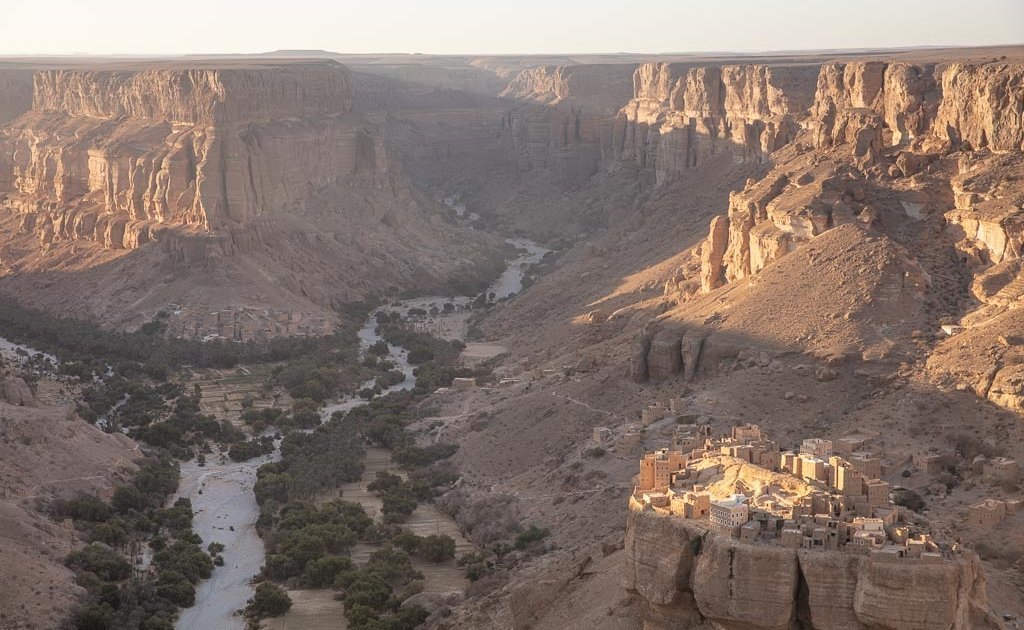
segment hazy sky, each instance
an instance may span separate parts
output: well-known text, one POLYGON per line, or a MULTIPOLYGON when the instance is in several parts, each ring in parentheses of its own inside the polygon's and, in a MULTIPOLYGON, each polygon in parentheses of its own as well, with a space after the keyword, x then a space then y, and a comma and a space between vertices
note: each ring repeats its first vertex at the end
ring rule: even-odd
POLYGON ((0 54, 131 53, 240 53, 290 49, 322 49, 339 52, 502 53, 671 52, 730 50, 736 51, 934 45, 976 45, 1024 42, 1024 0, 615 0, 358 0, 276 0, 272 2, 223 0, 1 0, 0 11, 0 54))

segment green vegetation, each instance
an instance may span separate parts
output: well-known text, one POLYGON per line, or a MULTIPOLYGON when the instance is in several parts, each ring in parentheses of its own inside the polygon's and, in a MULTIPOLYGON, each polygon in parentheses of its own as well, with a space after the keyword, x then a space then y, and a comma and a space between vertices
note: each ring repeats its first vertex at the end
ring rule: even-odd
POLYGON ((524 530, 519 533, 515 538, 514 547, 519 550, 523 550, 532 547, 549 536, 550 532, 545 528, 541 528, 534 525, 530 525, 524 530))
POLYGON ((209 439, 228 444, 244 440, 244 434, 229 423, 217 420, 212 416, 200 413, 198 391, 186 395, 179 385, 171 383, 152 385, 115 376, 105 381, 84 389, 77 411, 86 421, 95 422, 102 417, 105 421, 104 428, 112 432, 125 427, 130 436, 155 447, 171 449, 178 457, 189 458, 192 454, 191 447, 204 445, 209 439))
MULTIPOLYGON (((427 333, 417 331, 402 318, 400 313, 380 311, 376 315, 378 333, 389 343, 403 347, 409 351, 408 362, 417 366, 414 372, 416 379, 414 392, 421 395, 431 393, 438 388, 451 386, 453 379, 459 377, 474 377, 481 383, 493 382, 494 378, 490 366, 485 365, 474 368, 463 367, 460 363, 459 357, 466 344, 457 340, 444 340, 427 333)), ((378 385, 383 385, 389 380, 386 375, 378 379, 378 385)))
POLYGON ((292 433, 283 440, 280 447, 281 461, 262 465, 257 472, 257 482, 254 490, 263 514, 273 514, 278 506, 299 499, 313 499, 343 483, 360 479, 363 467, 363 448, 360 440, 339 422, 329 422, 308 433, 292 433))
POLYGON ((340 309, 343 323, 333 336, 316 338, 315 343, 304 353, 292 355, 282 364, 275 367, 269 380, 270 385, 284 387, 295 400, 306 399, 321 404, 340 393, 353 391, 361 383, 373 377, 376 371, 387 371, 388 365, 367 365, 359 361, 359 347, 357 333, 371 308, 368 303, 352 303, 340 309))
POLYGON ((232 445, 228 452, 230 459, 237 462, 246 461, 250 459, 271 453, 274 449, 274 438, 271 436, 263 436, 232 445))
MULTIPOLYGON (((322 344, 321 339, 295 337, 274 339, 269 341, 239 343, 221 340, 206 342, 165 337, 161 325, 145 326, 137 332, 121 332, 104 329, 94 324, 76 319, 57 317, 38 310, 23 307, 7 296, 0 296, 0 322, 6 338, 59 356, 67 365, 62 369, 65 373, 86 379, 105 374, 109 363, 119 375, 128 376, 132 373, 142 373, 156 379, 165 379, 169 371, 182 366, 228 368, 244 363, 262 363, 282 361, 317 353, 322 344)), ((339 333, 339 343, 347 342, 348 336, 339 333)))
POLYGON ((336 578, 334 586, 341 589, 345 605, 345 615, 349 628, 356 630, 367 630, 381 628, 392 630, 412 630, 425 621, 428 615, 422 608, 411 606, 402 607, 400 603, 419 590, 422 575, 413 569, 407 553, 391 546, 386 546, 372 554, 365 567, 340 573, 336 578))
POLYGON ((298 501, 287 504, 272 517, 270 527, 264 536, 268 551, 265 574, 269 579, 281 581, 294 577, 308 578, 310 586, 333 582, 332 569, 335 573, 349 567, 343 557, 355 543, 366 538, 372 525, 372 521, 358 504, 337 499, 318 507, 310 503, 298 501))
POLYGON ((894 492, 893 500, 894 504, 904 507, 916 512, 919 512, 925 508, 925 502, 922 496, 915 491, 908 489, 894 492))
POLYGON ((285 591, 270 582, 262 582, 256 586, 254 596, 249 602, 245 610, 247 618, 259 620, 263 618, 280 616, 286 613, 291 607, 292 601, 285 591))
POLYGON ((73 627, 80 629, 97 630, 129 628, 171 629, 179 608, 194 604, 196 583, 212 575, 215 560, 199 547, 199 539, 191 529, 192 511, 190 501, 179 498, 171 508, 162 507, 178 486, 178 467, 168 458, 150 458, 142 461, 130 484, 117 488, 109 505, 96 497, 85 495, 53 503, 51 513, 57 518, 71 518, 92 542, 82 549, 68 555, 64 563, 76 573, 76 582, 88 591, 85 600, 73 619, 73 627), (131 561, 132 553, 147 544, 153 551, 151 571, 136 572, 131 561))

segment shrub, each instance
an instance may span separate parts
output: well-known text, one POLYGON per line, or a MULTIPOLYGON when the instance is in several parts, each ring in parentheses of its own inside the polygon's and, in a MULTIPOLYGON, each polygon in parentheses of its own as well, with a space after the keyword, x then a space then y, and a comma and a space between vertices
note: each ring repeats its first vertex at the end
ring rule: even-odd
POLYGON ((352 570, 352 563, 349 558, 341 556, 326 556, 310 562, 306 565, 302 575, 302 583, 309 588, 323 588, 331 587, 340 573, 352 570))
POLYGON ((548 537, 551 533, 545 528, 541 528, 531 524, 527 529, 519 533, 516 538, 514 544, 515 548, 521 550, 525 549, 534 543, 538 542, 548 537))
POLYGON ((269 582, 262 582, 256 586, 254 597, 250 601, 246 609, 247 616, 257 619, 280 616, 287 612, 292 607, 292 601, 286 592, 279 587, 269 582))
POLYGON ((905 507, 913 511, 918 512, 925 508, 925 502, 923 498, 920 494, 912 490, 907 489, 900 492, 895 493, 893 502, 897 505, 905 507))
POLYGON ((80 494, 72 499, 55 501, 51 509, 51 513, 58 518, 70 518, 75 520, 98 523, 106 521, 110 518, 112 513, 110 506, 96 496, 84 494, 80 494))
POLYGON ((420 542, 417 554, 425 559, 434 562, 443 562, 454 558, 455 552, 455 541, 448 535, 441 534, 439 535, 428 535, 420 542))
POLYGON ((131 576, 131 564, 120 554, 105 544, 98 542, 92 542, 84 548, 69 555, 64 563, 73 570, 92 573, 104 581, 121 581, 131 576))

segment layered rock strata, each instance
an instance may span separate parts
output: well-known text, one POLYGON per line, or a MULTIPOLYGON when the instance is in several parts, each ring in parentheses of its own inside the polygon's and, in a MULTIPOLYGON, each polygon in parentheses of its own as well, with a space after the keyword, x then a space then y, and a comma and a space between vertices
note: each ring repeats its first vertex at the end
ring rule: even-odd
POLYGON ((639 67, 634 76, 634 98, 621 112, 616 125, 614 139, 617 159, 633 163, 641 169, 653 169, 658 182, 664 182, 676 172, 702 164, 712 154, 728 150, 741 160, 763 160, 772 152, 790 142, 800 129, 799 121, 805 117, 814 95, 814 84, 817 68, 813 66, 766 66, 762 65, 694 66, 689 64, 651 63, 639 67))
POLYGON ((549 171, 561 177, 576 180, 590 176, 613 157, 613 129, 619 109, 628 102, 632 94, 630 78, 636 66, 625 64, 609 65, 548 66, 522 70, 500 95, 513 104, 502 121, 502 129, 512 140, 517 162, 521 170, 549 171))
MULTIPOLYGON (((916 176, 940 155, 956 151, 1019 152, 1024 144, 1024 126, 1016 112, 1024 110, 1024 67, 1002 64, 975 66, 956 64, 943 68, 881 62, 822 65, 818 73, 813 102, 798 124, 806 129, 803 147, 797 147, 783 158, 790 163, 731 195, 727 218, 715 218, 701 253, 701 287, 705 292, 754 273, 807 240, 845 222, 873 223, 875 211, 865 203, 865 189, 875 180, 916 176), (813 148, 819 151, 818 159, 798 161, 799 154, 813 148)), ((948 215, 993 263, 1019 250, 1019 207, 1007 201, 995 201, 988 180, 992 178, 972 165, 961 166, 962 173, 951 181, 957 209, 948 215)))
POLYGON ((486 235, 453 224, 412 192, 390 156, 382 117, 352 111, 353 86, 348 69, 333 62, 229 63, 214 66, 200 61, 196 66, 94 71, 47 70, 35 73, 33 108, 0 130, 0 222, 2 226, 0 280, 5 290, 35 306, 117 324, 138 324, 169 304, 186 306, 198 319, 215 311, 245 309, 266 311, 259 329, 275 335, 282 321, 325 321, 329 331, 336 304, 413 286, 438 287, 452 274, 472 269, 495 245, 486 235))
POLYGON ((36 231, 44 245, 56 239, 93 240, 109 248, 133 249, 156 238, 159 231, 170 226, 213 232, 246 224, 257 218, 279 212, 302 211, 313 191, 362 174, 381 185, 387 173, 378 141, 355 121, 346 119, 352 96, 347 69, 335 64, 308 64, 303 67, 122 72, 43 71, 36 73, 32 111, 15 122, 1 138, 11 190, 5 206, 23 215, 23 229, 36 231))

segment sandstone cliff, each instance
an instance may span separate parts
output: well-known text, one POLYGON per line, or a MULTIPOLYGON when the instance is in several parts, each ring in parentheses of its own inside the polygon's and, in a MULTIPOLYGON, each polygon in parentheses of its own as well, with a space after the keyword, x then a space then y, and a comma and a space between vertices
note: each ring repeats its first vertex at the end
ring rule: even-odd
POLYGON ((11 126, 5 135, 12 187, 7 206, 24 215, 23 226, 38 233, 43 244, 59 238, 94 240, 109 248, 134 248, 156 238, 156 232, 170 225, 212 230, 245 223, 266 214, 304 208, 311 191, 358 174, 375 175, 381 185, 386 174, 379 145, 359 124, 342 118, 350 108, 352 94, 347 70, 339 65, 311 64, 296 68, 192 70, 153 70, 131 72, 43 71, 36 73, 33 110, 11 126))
POLYGON ((652 63, 641 66, 634 75, 634 99, 623 109, 616 126, 615 145, 618 159, 635 163, 640 168, 654 169, 658 182, 664 182, 681 169, 692 168, 716 152, 731 151, 738 159, 760 161, 773 151, 791 142, 812 100, 817 69, 812 66, 765 66, 761 65, 695 66, 688 64, 652 63))
POLYGON ((607 65, 545 66, 521 71, 500 95, 510 100, 512 107, 502 122, 502 130, 511 137, 520 169, 548 171, 571 180, 578 180, 594 174, 602 163, 612 158, 612 132, 617 112, 629 99, 632 94, 630 79, 635 66, 628 64, 607 65))
POLYGON ((883 561, 860 555, 744 544, 705 533, 700 526, 681 518, 661 516, 650 512, 630 512, 626 535, 625 586, 639 597, 646 628, 729 628, 735 630, 788 630, 794 627, 835 630, 860 629, 917 630, 1002 628, 1002 624, 988 608, 984 580, 978 558, 969 552, 951 561, 932 564, 911 560, 883 561))
POLYGON ((0 69, 0 125, 4 124, 29 110, 32 105, 33 82, 31 70, 17 69, 0 69))
POLYGON ((436 211, 416 200, 390 155, 381 121, 352 111, 353 89, 348 69, 334 62, 294 62, 277 65, 238 64, 94 71, 47 70, 35 73, 33 108, 0 130, 0 195, 6 289, 37 305, 117 323, 140 322, 171 301, 207 312, 238 306, 275 311, 290 321, 296 313, 325 322, 314 330, 329 331, 333 305, 400 287, 440 285, 451 272, 473 267, 492 245, 485 236, 444 222, 436 211))
MULTIPOLYGON (((796 147, 779 158, 780 166, 759 181, 753 181, 730 198, 726 229, 720 221, 713 223, 703 252, 701 282, 704 292, 751 274, 822 232, 844 223, 873 224, 878 218, 877 199, 866 199, 874 179, 878 188, 889 188, 889 178, 913 178, 941 154, 966 149, 1000 151, 1019 151, 1024 133, 1019 117, 1002 113, 1024 108, 1020 83, 1024 77, 1023 67, 1006 65, 965 66, 957 63, 944 69, 898 63, 860 62, 821 66, 812 104, 800 124, 807 129, 807 144, 821 153, 800 157, 809 147, 796 147)), ((958 210, 949 216, 999 262, 1007 251, 1013 251, 1013 237, 991 227, 994 223, 1016 223, 1005 215, 1016 213, 1007 202, 989 203, 976 209, 971 204, 993 196, 987 192, 972 192, 972 188, 984 189, 991 177, 974 171, 951 181, 958 210)), ((905 207, 919 208, 921 204, 910 202, 905 207)))

